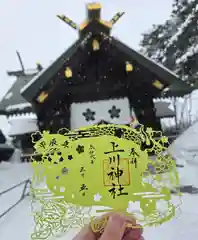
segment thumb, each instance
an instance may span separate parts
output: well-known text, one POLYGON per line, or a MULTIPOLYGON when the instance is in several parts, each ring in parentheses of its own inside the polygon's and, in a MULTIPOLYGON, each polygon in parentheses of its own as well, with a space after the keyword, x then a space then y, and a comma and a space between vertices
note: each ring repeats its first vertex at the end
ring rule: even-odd
POLYGON ((125 230, 126 219, 122 216, 115 214, 117 215, 110 216, 110 217, 107 223, 103 233, 100 239, 101 240, 121 240, 124 234, 125 230))

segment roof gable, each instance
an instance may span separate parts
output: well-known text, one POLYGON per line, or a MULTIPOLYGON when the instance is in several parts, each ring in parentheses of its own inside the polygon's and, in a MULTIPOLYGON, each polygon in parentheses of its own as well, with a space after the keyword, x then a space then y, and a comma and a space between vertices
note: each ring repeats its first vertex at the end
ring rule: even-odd
MULTIPOLYGON (((82 53, 85 45, 90 43, 90 41, 93 41, 93 37, 99 36, 101 41, 100 44, 102 44, 102 41, 108 39, 110 44, 120 52, 120 54, 125 56, 126 61, 136 62, 157 78, 152 80, 151 85, 154 85, 154 81, 158 81, 159 84, 161 84, 160 91, 172 85, 177 86, 183 85, 186 90, 185 94, 186 93, 190 93, 192 90, 189 85, 179 80, 178 76, 166 68, 160 65, 149 59, 140 53, 132 49, 122 42, 115 38, 110 36, 110 30, 113 25, 116 21, 114 18, 110 21, 109 20, 110 26, 100 19, 100 10, 101 6, 98 4, 92 3, 94 4, 88 4, 87 22, 79 29, 80 33, 79 35, 79 39, 67 50, 47 68, 43 70, 34 78, 27 84, 22 88, 21 93, 30 103, 39 94, 46 85, 60 70, 66 62, 72 60, 74 55, 82 53)), ((59 18, 71 26, 75 26, 75 30, 77 28, 77 24, 71 23, 73 21, 63 16, 59 16, 59 18)), ((120 12, 117 17, 122 16, 120 12)), ((73 68, 75 72, 78 69, 73 68)))

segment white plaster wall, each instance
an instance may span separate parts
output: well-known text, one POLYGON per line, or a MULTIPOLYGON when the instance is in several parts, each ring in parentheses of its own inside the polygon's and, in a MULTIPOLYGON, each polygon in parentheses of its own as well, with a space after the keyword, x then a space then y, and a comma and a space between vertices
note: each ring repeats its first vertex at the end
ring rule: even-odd
POLYGON ((119 99, 114 99, 95 101, 91 102, 79 103, 73 103, 71 106, 71 120, 70 118, 71 128, 73 129, 77 128, 91 125, 96 124, 102 120, 104 120, 111 123, 118 124, 125 124, 130 123, 131 113, 129 102, 128 98, 121 98, 119 99), (96 118, 92 121, 86 121, 85 117, 83 116, 83 112, 85 112, 88 108, 96 113, 94 117, 96 118), (116 108, 121 109, 119 118, 111 118, 109 113, 107 112, 113 107, 111 106, 116 106, 116 108))

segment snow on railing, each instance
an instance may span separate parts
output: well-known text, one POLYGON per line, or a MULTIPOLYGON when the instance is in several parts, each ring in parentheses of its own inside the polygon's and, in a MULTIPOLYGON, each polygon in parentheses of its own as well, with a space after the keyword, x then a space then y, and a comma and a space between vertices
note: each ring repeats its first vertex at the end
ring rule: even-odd
POLYGON ((29 195, 29 191, 28 193, 26 193, 28 186, 29 185, 31 184, 31 180, 29 179, 26 180, 21 182, 1 192, 0 193, 0 197, 5 194, 20 186, 24 184, 24 186, 20 199, 14 204, 1 214, 0 215, 0 219, 8 213, 22 201, 25 197, 29 195))

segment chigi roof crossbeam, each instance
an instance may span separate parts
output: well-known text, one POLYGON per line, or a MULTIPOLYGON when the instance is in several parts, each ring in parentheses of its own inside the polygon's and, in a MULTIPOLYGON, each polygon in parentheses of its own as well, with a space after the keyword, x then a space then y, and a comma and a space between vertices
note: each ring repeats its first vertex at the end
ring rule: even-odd
POLYGON ((87 15, 85 20, 79 25, 76 23, 71 19, 63 14, 59 15, 56 16, 65 23, 67 24, 74 29, 79 31, 80 37, 87 33, 88 32, 93 32, 98 30, 99 29, 95 26, 99 26, 100 25, 105 33, 110 34, 110 31, 115 23, 124 15, 124 12, 119 12, 114 15, 110 21, 105 21, 101 19, 101 4, 97 3, 90 3, 86 5, 87 15))

